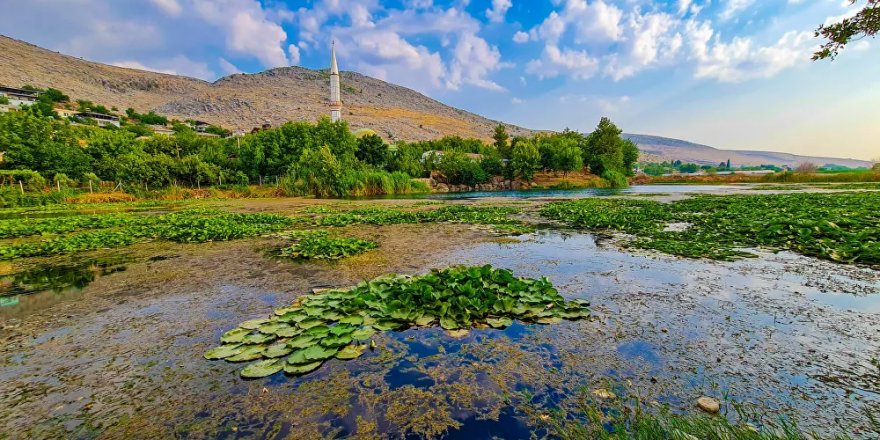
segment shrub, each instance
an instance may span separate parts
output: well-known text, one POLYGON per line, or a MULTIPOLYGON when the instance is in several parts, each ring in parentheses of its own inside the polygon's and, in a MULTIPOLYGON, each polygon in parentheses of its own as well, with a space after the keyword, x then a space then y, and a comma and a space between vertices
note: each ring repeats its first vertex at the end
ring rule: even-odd
POLYGON ((615 170, 607 169, 601 176, 604 180, 608 182, 611 187, 616 188, 623 188, 629 185, 628 184, 626 176, 620 172, 615 170))

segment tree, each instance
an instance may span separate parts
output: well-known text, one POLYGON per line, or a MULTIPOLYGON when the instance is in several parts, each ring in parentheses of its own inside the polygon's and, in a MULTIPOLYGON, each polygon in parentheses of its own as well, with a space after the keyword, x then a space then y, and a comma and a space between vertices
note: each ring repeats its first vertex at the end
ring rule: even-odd
POLYGON ((636 143, 629 139, 623 139, 623 159, 625 170, 626 175, 633 175, 634 166, 638 160, 640 152, 636 143))
POLYGON ((53 88, 49 88, 40 94, 40 98, 47 100, 53 103, 69 102, 70 98, 59 90, 53 88))
POLYGON ((585 162, 590 168, 593 173, 601 176, 608 170, 612 170, 619 173, 626 174, 624 161, 623 146, 624 141, 619 135, 623 132, 617 126, 606 117, 602 117, 597 127, 587 138, 585 154, 585 162))
POLYGON ((382 138, 375 134, 367 134, 357 139, 357 149, 355 153, 357 159, 363 162, 376 167, 384 167, 388 160, 389 150, 388 145, 384 142, 382 138))
POLYGON ((445 151, 443 155, 439 160, 438 169, 443 175, 448 183, 455 185, 464 185, 473 186, 477 184, 484 183, 488 180, 488 175, 480 166, 480 164, 469 157, 463 152, 457 150, 445 151))
POLYGON ((506 127, 502 124, 499 123, 495 128, 493 136, 494 145, 499 154, 504 158, 509 158, 511 154, 511 150, 509 142, 509 136, 506 131, 506 127))
POLYGON ((541 164, 541 156, 537 148, 532 141, 524 140, 517 143, 511 154, 510 166, 515 175, 527 181, 531 181, 536 170, 540 168, 541 164))
POLYGON ((582 151, 575 145, 562 145, 557 151, 557 157, 556 161, 558 169, 559 170, 563 171, 563 175, 566 176, 568 172, 576 171, 583 168, 583 164, 582 151))
MULTIPOLYGON (((820 60, 828 58, 833 60, 844 47, 852 41, 867 37, 874 37, 880 28, 880 0, 868 0, 863 9, 851 17, 829 25, 821 25, 815 32, 815 36, 823 37, 827 40, 813 56, 812 60, 820 60)), ((857 0, 849 0, 850 4, 855 4, 857 0)))
POLYGON ((806 174, 815 173, 818 169, 817 165, 811 162, 805 162, 798 165, 795 170, 798 173, 806 174))

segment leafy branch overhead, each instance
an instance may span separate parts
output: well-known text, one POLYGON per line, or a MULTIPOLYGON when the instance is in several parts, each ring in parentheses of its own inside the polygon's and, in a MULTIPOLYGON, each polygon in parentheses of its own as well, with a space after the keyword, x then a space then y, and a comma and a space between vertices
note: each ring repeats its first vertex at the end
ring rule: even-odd
MULTIPOLYGON (((867 0, 866 6, 852 17, 843 19, 839 22, 827 25, 821 25, 816 31, 816 37, 823 37, 827 40, 813 56, 812 60, 819 60, 829 58, 833 60, 844 47, 853 41, 868 37, 874 37, 880 28, 880 0, 867 0)), ((849 0, 851 4, 855 4, 857 0, 849 0)))

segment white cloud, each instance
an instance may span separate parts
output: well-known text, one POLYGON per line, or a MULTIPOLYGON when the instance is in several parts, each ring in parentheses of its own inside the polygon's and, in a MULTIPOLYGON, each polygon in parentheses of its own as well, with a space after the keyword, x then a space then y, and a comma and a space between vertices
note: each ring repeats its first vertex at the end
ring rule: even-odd
POLYGON ((741 12, 749 8, 756 0, 724 0, 724 7, 718 17, 722 20, 728 20, 737 16, 741 12))
POLYGON ((497 48, 488 44, 485 40, 472 34, 465 34, 459 40, 455 48, 453 61, 451 65, 448 82, 449 88, 456 89, 462 84, 469 84, 496 91, 504 90, 500 85, 487 79, 488 74, 501 68, 501 55, 497 48))
POLYGON ((288 51, 290 58, 290 65, 299 65, 301 57, 300 54, 300 50, 298 46, 294 44, 288 45, 288 51))
POLYGON ((513 37, 513 41, 517 43, 525 43, 529 41, 529 34, 525 32, 521 31, 517 31, 514 35, 513 37))
POLYGON ((486 17, 492 22, 500 23, 504 21, 505 16, 507 12, 512 6, 511 0, 492 0, 491 8, 487 9, 485 13, 486 17))
POLYGON ((579 51, 567 49, 561 50, 556 46, 548 44, 544 49, 540 58, 529 62, 526 68, 527 72, 537 76, 541 79, 548 78, 553 78, 562 75, 567 75, 575 79, 587 79, 595 75, 598 69, 599 62, 584 51, 579 51))
POLYGON ((206 63, 194 61, 183 55, 177 55, 171 58, 155 60, 146 64, 139 61, 131 60, 122 60, 108 63, 120 67, 142 70, 174 75, 182 75, 207 80, 211 80, 216 78, 216 73, 209 68, 206 63))
POLYGON ((226 45, 228 49, 237 54, 254 56, 267 68, 287 66, 289 62, 283 46, 287 38, 286 32, 278 24, 271 21, 267 18, 267 13, 259 2, 255 0, 193 0, 196 12, 204 20, 226 31, 226 45))
POLYGON ((696 23, 692 21, 687 23, 686 31, 692 55, 696 63, 695 77, 716 79, 723 82, 739 82, 751 79, 772 77, 783 70, 809 60, 810 54, 817 48, 817 41, 811 31, 788 31, 774 44, 767 46, 756 46, 750 38, 735 37, 728 43, 721 42, 720 36, 716 35, 709 22, 696 23))
POLYGON ((167 14, 173 16, 177 16, 181 13, 182 9, 179 3, 175 0, 151 0, 155 5, 161 9, 167 14))
POLYGON ((400 84, 421 89, 441 87, 446 72, 440 55, 422 46, 417 46, 409 43, 397 33, 383 30, 371 30, 358 33, 356 38, 347 38, 343 44, 338 43, 337 48, 344 59, 354 63, 363 73, 385 80, 390 80, 400 84))
POLYGON ((222 71, 226 75, 230 75, 242 73, 242 72, 239 68, 229 61, 221 57, 218 62, 222 71))
POLYGON ((682 36, 674 31, 677 21, 670 15, 663 13, 650 13, 640 16, 637 11, 630 15, 627 25, 628 35, 622 48, 608 56, 604 73, 616 80, 632 76, 638 72, 656 65, 672 61, 682 45, 682 36))

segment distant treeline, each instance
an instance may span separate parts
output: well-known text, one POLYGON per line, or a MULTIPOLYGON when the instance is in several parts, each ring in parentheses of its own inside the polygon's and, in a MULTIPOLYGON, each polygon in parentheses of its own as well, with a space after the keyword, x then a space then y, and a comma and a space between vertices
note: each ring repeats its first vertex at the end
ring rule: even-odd
MULTIPOLYGON (((492 145, 479 140, 450 137, 430 141, 386 143, 375 133, 356 138, 345 122, 334 123, 324 118, 315 123, 292 122, 239 137, 215 138, 200 136, 188 126, 176 126, 173 135, 151 135, 124 128, 75 125, 47 114, 40 105, 0 114, 0 141, 4 154, 1 169, 21 171, 20 178, 29 188, 38 189, 50 182, 56 185, 107 181, 118 182, 122 188, 161 188, 174 185, 194 187, 203 185, 268 183, 280 185, 288 195, 313 195, 319 197, 396 194, 427 190, 425 185, 411 179, 435 175, 451 184, 473 185, 489 181, 494 176, 530 180, 536 171, 547 170, 565 173, 587 169, 616 185, 623 186, 639 154, 635 144, 620 137, 621 130, 604 117, 593 134, 585 135, 573 132, 509 138, 502 124, 497 127, 492 145)), ((132 110, 128 117, 160 123, 162 117, 154 113, 138 114, 132 110)))

